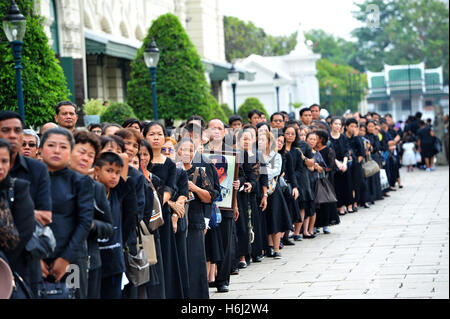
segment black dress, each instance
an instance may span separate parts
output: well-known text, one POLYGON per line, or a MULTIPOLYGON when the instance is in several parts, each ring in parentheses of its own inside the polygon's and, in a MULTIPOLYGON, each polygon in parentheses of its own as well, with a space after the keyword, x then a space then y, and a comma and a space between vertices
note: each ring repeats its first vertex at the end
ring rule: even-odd
MULTIPOLYGON (((204 233, 205 225, 205 218, 210 218, 211 212, 211 204, 207 204, 202 202, 196 193, 193 193, 194 199, 188 202, 187 219, 188 217, 187 248, 187 258, 189 273, 188 272, 189 286, 189 291, 187 297, 191 299, 209 299, 209 292, 206 262, 205 239, 204 233)), ((193 167, 186 171, 189 180, 193 183, 196 169, 198 173, 195 183, 195 185, 209 192, 212 199, 213 197, 213 187, 203 168, 198 168, 193 167)))
MULTIPOLYGON (((175 235, 173 231, 173 227, 171 221, 171 213, 167 203, 162 206, 162 213, 165 223, 159 229, 161 249, 164 269, 164 277, 166 298, 171 299, 182 299, 184 298, 181 272, 176 244, 175 235)), ((161 184, 157 190, 162 204, 163 195, 166 191, 173 194, 176 184, 176 165, 167 157, 163 164, 158 163, 152 164, 151 173, 159 177, 161 184)))
MULTIPOLYGON (((301 155, 303 153, 307 158, 311 158, 314 156, 312 154, 308 154, 304 152, 312 149, 304 148, 305 151, 299 147, 294 147, 294 144, 290 151, 292 157, 294 170, 296 176, 297 182, 299 189, 299 199, 298 197, 299 208, 305 210, 305 216, 312 216, 314 209, 314 196, 312 192, 306 165, 305 165, 301 155)), ((301 146, 305 145, 309 147, 307 144, 302 141, 301 146)))
POLYGON ((251 243, 251 256, 254 258, 262 255, 262 251, 267 247, 267 239, 266 220, 264 216, 265 212, 263 212, 259 206, 262 199, 263 193, 262 187, 264 186, 268 187, 266 163, 262 160, 262 155, 259 150, 255 155, 250 158, 250 163, 253 163, 253 168, 256 179, 256 186, 249 195, 250 205, 251 224, 254 237, 253 243, 251 243))
MULTIPOLYGON (((205 238, 205 242, 206 258, 209 263, 215 264, 222 261, 224 257, 223 247, 221 238, 220 227, 211 227, 207 232, 205 238)), ((192 163, 194 167, 201 167, 205 169, 205 172, 211 182, 213 189, 213 195, 214 193, 213 201, 215 201, 219 198, 221 194, 220 189, 220 185, 216 169, 209 159, 203 155, 199 152, 196 152, 192 163)))
POLYGON ((355 193, 353 200, 353 202, 359 202, 361 197, 361 189, 363 186, 364 177, 362 168, 361 163, 358 162, 358 157, 365 157, 365 150, 364 145, 360 136, 353 136, 348 139, 349 144, 350 148, 350 153, 352 161, 351 160, 351 165, 349 168, 352 184, 352 189, 355 193))
MULTIPOLYGON (((177 224, 177 231, 175 234, 177 248, 180 266, 181 275, 183 283, 183 291, 185 298, 188 294, 189 289, 188 268, 187 245, 186 240, 187 227, 185 215, 183 218, 179 218, 177 224)), ((184 196, 187 198, 189 197, 188 184, 188 178, 185 171, 180 168, 176 168, 177 172, 176 183, 176 187, 175 192, 171 200, 175 202, 179 196, 184 196)))
POLYGON ((283 195, 287 204, 291 218, 293 223, 302 222, 300 213, 299 200, 295 200, 290 190, 295 188, 299 189, 296 176, 294 170, 293 164, 293 160, 290 152, 285 152, 284 154, 280 153, 282 157, 282 162, 281 175, 283 175, 286 183, 292 187, 290 189, 288 188, 283 191, 283 195))
MULTIPOLYGON (((340 220, 336 205, 336 203, 329 203, 327 204, 323 204, 317 205, 316 210, 316 218, 315 227, 322 227, 340 224, 340 220)), ((334 174, 333 169, 335 165, 335 158, 333 149, 327 146, 325 148, 319 151, 326 165, 325 169, 331 169, 326 173, 326 177, 330 182, 333 186, 333 176, 334 174)))
MULTIPOLYGON (((377 173, 370 177, 368 179, 369 190, 371 202, 383 199, 381 188, 380 177, 380 172, 377 173)), ((368 133, 366 137, 370 142, 370 143, 373 148, 371 152, 371 158, 377 162, 380 168, 382 168, 382 159, 381 154, 382 148, 379 137, 376 135, 368 133)))
MULTIPOLYGON (((289 210, 280 187, 279 182, 273 192, 267 199, 266 219, 267 227, 267 234, 274 234, 292 230, 293 223, 290 215, 289 210)), ((269 183, 272 178, 279 178, 282 164, 282 159, 280 153, 271 152, 268 159, 266 161, 269 183)))
MULTIPOLYGON (((351 182, 351 176, 349 172, 349 166, 345 172, 338 170, 337 169, 334 178, 334 184, 336 192, 337 201, 337 207, 347 206, 352 205, 353 201, 352 189, 351 182)), ((330 139, 332 146, 334 150, 336 159, 342 162, 345 157, 349 158, 349 152, 350 148, 347 137, 340 133, 339 139, 334 139, 330 134, 330 139)))

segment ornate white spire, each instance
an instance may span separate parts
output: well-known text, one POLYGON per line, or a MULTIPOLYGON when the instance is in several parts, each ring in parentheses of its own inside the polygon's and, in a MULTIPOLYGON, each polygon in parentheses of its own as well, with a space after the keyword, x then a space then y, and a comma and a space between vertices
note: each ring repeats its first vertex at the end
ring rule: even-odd
POLYGON ((305 42, 304 32, 301 26, 301 23, 299 23, 299 27, 297 37, 297 44, 294 50, 292 51, 291 51, 290 55, 295 55, 300 56, 309 55, 313 54, 313 52, 310 46, 308 46, 305 42))

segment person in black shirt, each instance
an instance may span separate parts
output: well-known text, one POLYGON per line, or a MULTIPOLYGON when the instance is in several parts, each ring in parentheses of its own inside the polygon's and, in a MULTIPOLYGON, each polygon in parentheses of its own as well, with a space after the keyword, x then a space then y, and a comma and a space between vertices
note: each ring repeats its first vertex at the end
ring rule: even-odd
POLYGON ((51 177, 51 183, 53 214, 50 226, 56 239, 56 247, 53 253, 41 263, 44 278, 48 280, 51 275, 58 283, 66 274, 67 266, 74 264, 79 267, 80 281, 79 287, 75 292, 75 296, 81 299, 87 297, 87 259, 88 253, 86 240, 92 225, 93 215, 94 189, 90 178, 68 168, 71 153, 74 143, 72 134, 68 130, 61 128, 47 130, 41 140, 41 154, 44 162, 47 166, 51 177))
MULTIPOLYGON (((12 153, 12 149, 7 141, 0 139, 0 210, 9 210, 13 219, 12 223, 17 231, 18 238, 12 242, 11 236, 1 237, 6 233, 0 231, 0 252, 3 251, 13 272, 15 272, 22 277, 27 285, 31 284, 29 269, 32 265, 32 260, 25 248, 33 233, 35 228, 34 211, 33 203, 29 193, 29 182, 24 180, 11 178, 9 171, 12 153)), ((0 227, 4 226, 9 221, 0 220, 0 227)), ((3 211, 0 215, 0 219, 6 215, 7 211, 3 211)), ((5 235, 10 235, 9 231, 5 235)))
MULTIPOLYGON (((34 212, 36 221, 44 226, 52 222, 52 202, 50 186, 50 177, 46 166, 37 160, 23 156, 19 152, 23 142, 23 123, 19 114, 11 111, 2 111, 0 114, 0 137, 6 140, 10 143, 12 151, 10 176, 14 178, 19 178, 30 182, 29 189, 31 198, 34 204, 34 212)), ((41 280, 41 268, 39 260, 33 260, 30 268, 31 288, 34 293, 37 293, 37 288, 38 284, 41 280)))
MULTIPOLYGON (((101 270, 102 262, 98 242, 100 240, 108 239, 113 233, 112 217, 109 203, 106 194, 104 185, 92 179, 91 181, 94 187, 94 217, 88 238, 88 296, 89 299, 99 299, 101 295, 101 281, 102 277, 101 270)), ((93 179, 93 165, 96 158, 100 151, 100 142, 98 137, 93 133, 79 130, 75 132, 74 136, 75 144, 71 154, 70 165, 71 169, 85 175, 90 175, 93 179)))
POLYGON ((431 171, 433 164, 434 157, 433 144, 433 140, 434 132, 431 126, 426 126, 424 121, 419 121, 420 128, 417 132, 418 142, 418 147, 419 151, 424 159, 426 167, 427 172, 431 171))
POLYGON ((351 161, 350 172, 352 184, 353 200, 353 211, 358 211, 358 202, 360 201, 361 187, 363 180, 363 173, 361 164, 365 156, 365 151, 363 143, 361 139, 357 134, 359 132, 358 123, 355 118, 351 118, 346 120, 345 127, 346 125, 346 136, 348 139, 350 150, 350 155, 351 161))

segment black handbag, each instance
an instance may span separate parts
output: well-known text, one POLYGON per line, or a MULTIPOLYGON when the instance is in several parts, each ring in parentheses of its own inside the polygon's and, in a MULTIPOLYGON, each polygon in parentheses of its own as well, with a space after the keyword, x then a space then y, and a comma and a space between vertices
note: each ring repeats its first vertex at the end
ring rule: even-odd
POLYGON ((38 288, 38 298, 43 299, 75 299, 74 289, 67 286, 64 280, 57 282, 54 281, 52 276, 48 276, 46 280, 39 283, 38 288))
POLYGON ((324 177, 317 179, 315 186, 315 203, 318 204, 336 203, 337 201, 334 188, 328 180, 328 179, 324 177))

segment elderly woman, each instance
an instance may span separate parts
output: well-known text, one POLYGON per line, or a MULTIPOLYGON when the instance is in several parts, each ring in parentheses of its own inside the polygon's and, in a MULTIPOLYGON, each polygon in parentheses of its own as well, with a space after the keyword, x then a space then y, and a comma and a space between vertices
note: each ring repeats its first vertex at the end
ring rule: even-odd
POLYGON ((38 154, 38 148, 40 143, 40 139, 36 132, 34 130, 30 129, 24 129, 23 132, 23 141, 22 146, 19 153, 25 156, 33 158, 37 158, 38 154))

